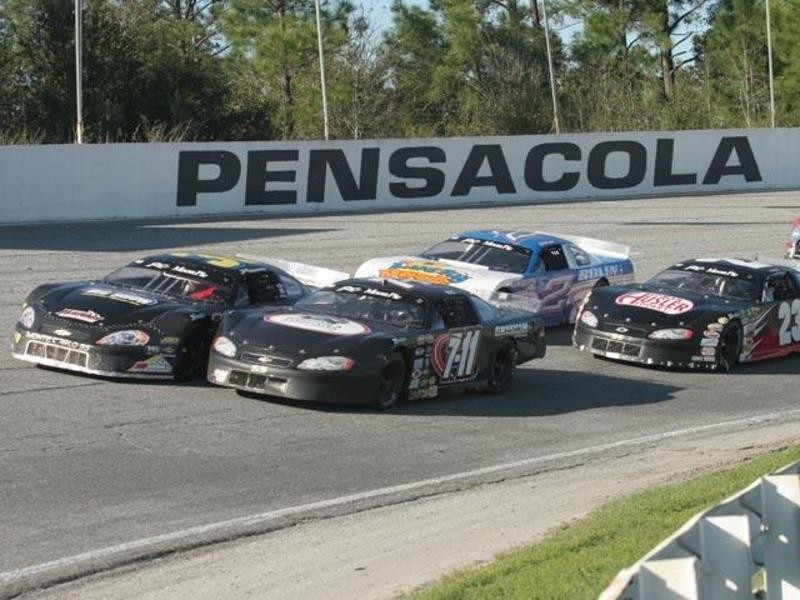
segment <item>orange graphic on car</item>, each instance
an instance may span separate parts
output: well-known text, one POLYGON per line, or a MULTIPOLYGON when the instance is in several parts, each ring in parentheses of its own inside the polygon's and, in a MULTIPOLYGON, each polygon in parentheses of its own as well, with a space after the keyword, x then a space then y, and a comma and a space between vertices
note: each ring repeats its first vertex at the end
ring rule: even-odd
POLYGON ((449 285, 462 282, 468 280, 469 276, 455 270, 436 263, 417 261, 398 261, 386 268, 379 270, 379 277, 393 279, 410 280, 439 285, 449 285))

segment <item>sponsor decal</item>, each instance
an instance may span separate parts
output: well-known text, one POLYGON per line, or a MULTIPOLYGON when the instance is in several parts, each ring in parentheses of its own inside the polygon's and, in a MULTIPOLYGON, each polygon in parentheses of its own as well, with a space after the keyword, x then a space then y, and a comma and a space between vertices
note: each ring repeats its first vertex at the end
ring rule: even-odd
POLYGON ((499 325, 495 327, 495 335, 499 336, 504 335, 527 334, 528 330, 528 323, 523 321, 522 323, 518 323, 499 325))
POLYGON ((707 338, 719 338, 720 336, 720 331, 718 330, 709 328, 703 332, 703 336, 707 338))
POLYGON ((22 339, 22 334, 18 332, 14 332, 13 337, 15 345, 16 344, 22 339))
POLYGON ((157 345, 154 345, 150 346, 146 346, 146 349, 145 349, 148 354, 156 354, 160 353, 161 349, 161 347, 157 345))
POLYGON ((479 348, 480 328, 468 328, 460 330, 453 330, 438 337, 433 344, 433 350, 431 358, 434 370, 439 376, 441 383, 469 380, 476 376, 477 366, 477 355, 479 348))
POLYGON ((727 317, 721 317, 718 319, 718 323, 724 326, 725 325, 728 323, 729 323, 730 319, 727 317))
POLYGON ((143 373, 156 373, 160 374, 172 372, 172 365, 160 355, 155 355, 145 360, 136 362, 133 366, 128 369, 128 372, 143 373))
POLYGON ((715 356, 716 354, 716 348, 710 347, 702 347, 701 350, 701 355, 706 356, 715 356))
POLYGON ((53 332, 54 335, 61 337, 69 337, 73 334, 68 330, 64 329, 58 329, 53 332))
POLYGON ((94 348, 90 345, 82 344, 72 340, 41 334, 33 332, 28 332, 27 337, 32 340, 44 342, 69 348, 74 349, 78 349, 88 351, 94 348))
POLYGON ((713 267, 708 267, 700 265, 688 265, 683 269, 689 271, 701 272, 713 275, 716 275, 733 278, 737 278, 741 275, 738 272, 730 270, 724 270, 713 267))
POLYGON ((716 338, 701 338, 700 343, 701 347, 717 347, 719 344, 719 339, 718 337, 716 338))
POLYGON ((93 311, 89 310, 85 311, 71 308, 66 308, 54 313, 58 316, 68 319, 80 321, 93 324, 104 320, 104 317, 93 311))
POLYGON ((265 315, 264 321, 288 327, 332 335, 343 336, 366 334, 370 332, 369 326, 347 319, 331 316, 293 313, 277 314, 265 315))
POLYGON ((681 298, 664 294, 641 291, 631 292, 620 295, 615 300, 615 304, 623 306, 628 306, 655 311, 670 315, 677 315, 685 313, 691 310, 695 306, 691 301, 681 298))
POLYGON ((471 278, 467 275, 440 263, 420 260, 403 260, 394 263, 387 268, 379 270, 378 277, 394 279, 406 279, 439 285, 448 285, 461 283, 471 278))
POLYGON ((117 291, 112 289, 100 288, 91 288, 83 292, 83 296, 102 297, 137 306, 149 306, 157 304, 157 299, 125 291, 117 291))
POLYGON ((162 337, 161 341, 162 341, 163 344, 168 345, 176 345, 180 342, 180 338, 176 336, 169 336, 167 337, 162 337))
POLYGON ((718 333, 722 331, 724 327, 721 323, 712 323, 707 326, 707 330, 710 332, 716 332, 718 333))
POLYGON ((622 264, 616 264, 614 265, 610 265, 590 267, 584 268, 578 271, 578 281, 583 281, 599 279, 603 277, 615 277, 624 274, 622 264))

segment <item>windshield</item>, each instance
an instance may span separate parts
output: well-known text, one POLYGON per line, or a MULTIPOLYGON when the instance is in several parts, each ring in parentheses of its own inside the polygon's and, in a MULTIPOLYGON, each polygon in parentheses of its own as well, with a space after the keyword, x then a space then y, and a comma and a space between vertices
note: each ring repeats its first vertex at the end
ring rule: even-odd
POLYGON ((472 238, 455 238, 440 243, 425 251, 421 256, 431 259, 446 259, 480 265, 496 271, 519 273, 525 272, 530 262, 531 251, 522 247, 486 240, 480 240, 472 238))
POLYGON ((728 299, 739 300, 756 301, 760 299, 759 287, 754 280, 744 280, 738 277, 728 276, 717 273, 702 272, 668 269, 649 280, 648 283, 655 286, 681 290, 728 299))
POLYGON ((178 264, 167 264, 159 262, 141 266, 126 266, 111 273, 103 280, 107 283, 166 295, 189 302, 218 303, 231 304, 234 296, 233 291, 227 283, 214 278, 211 273, 178 264))
POLYGON ((366 321, 382 322, 401 327, 421 328, 425 325, 426 302, 423 298, 378 288, 373 288, 351 285, 346 285, 333 289, 317 290, 296 303, 295 307, 300 310, 366 321))

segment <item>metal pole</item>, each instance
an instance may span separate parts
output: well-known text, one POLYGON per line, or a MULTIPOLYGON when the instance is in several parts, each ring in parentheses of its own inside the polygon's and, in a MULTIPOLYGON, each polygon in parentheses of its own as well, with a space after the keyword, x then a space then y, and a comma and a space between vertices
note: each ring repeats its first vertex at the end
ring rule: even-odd
MULTIPOLYGON (((546 4, 546 0, 542 0, 542 9, 546 46, 549 74, 553 111, 553 116, 555 133, 560 134, 560 116, 556 90, 553 60, 550 39, 549 25, 546 4)), ((530 0, 535 3, 538 0, 530 0)))
POLYGON ((321 84, 324 124, 324 136, 325 140, 329 140, 329 121, 327 101, 326 82, 323 47, 320 10, 320 0, 315 0, 316 21, 318 42, 319 59, 321 84))
POLYGON ((770 13, 770 0, 766 0, 765 4, 766 8, 766 25, 767 35, 768 57, 769 82, 770 102, 770 111, 771 127, 775 129, 776 123, 775 98, 774 93, 773 55, 772 50, 771 22, 770 13))
POLYGON ((83 118, 82 114, 83 110, 82 85, 82 0, 75 0, 75 42, 76 78, 76 95, 77 111, 76 134, 76 143, 81 144, 83 141, 83 118))

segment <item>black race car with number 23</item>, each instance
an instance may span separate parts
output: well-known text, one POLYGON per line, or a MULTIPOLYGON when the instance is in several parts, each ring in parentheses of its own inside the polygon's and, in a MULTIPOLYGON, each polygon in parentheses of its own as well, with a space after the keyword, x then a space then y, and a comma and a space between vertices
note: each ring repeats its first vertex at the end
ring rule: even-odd
POLYGON ((40 365, 95 375, 114 377, 188 380, 205 374, 209 346, 222 313, 228 309, 258 305, 289 305, 307 294, 316 276, 322 285, 339 279, 346 274, 294 263, 196 253, 174 253, 140 258, 99 280, 41 285, 28 295, 14 330, 12 351, 15 358, 40 365))
POLYGON ((545 355, 544 326, 539 316, 509 306, 493 305, 463 290, 427 284, 375 279, 350 279, 313 292, 288 309, 249 310, 228 312, 222 321, 210 355, 208 377, 212 383, 256 393, 304 401, 352 403, 366 403, 385 409, 404 399, 432 398, 445 390, 481 389, 502 394, 511 385, 516 365, 545 355))
POLYGON ((800 352, 800 274, 795 265, 735 259, 697 259, 675 264, 643 284, 597 288, 588 296, 579 313, 574 333, 574 343, 578 348, 608 358, 657 366, 691 369, 729 370, 738 362, 748 362, 779 357, 800 352))

